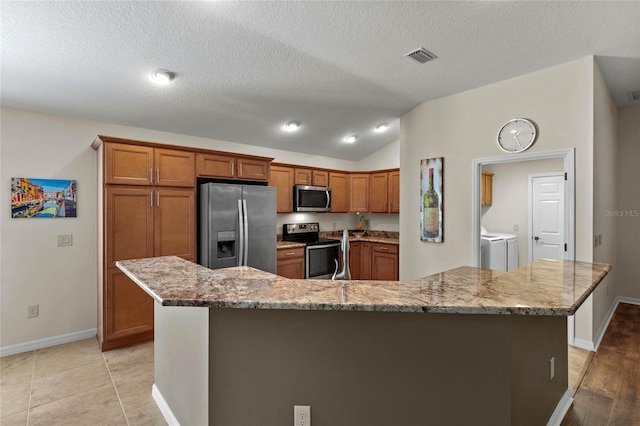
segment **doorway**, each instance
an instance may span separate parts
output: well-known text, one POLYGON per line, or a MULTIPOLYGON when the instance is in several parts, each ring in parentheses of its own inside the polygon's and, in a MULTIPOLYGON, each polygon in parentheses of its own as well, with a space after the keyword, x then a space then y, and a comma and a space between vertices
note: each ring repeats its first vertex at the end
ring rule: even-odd
POLYGON ((528 262, 532 262, 541 258, 554 259, 564 259, 566 250, 564 226, 564 175, 556 173, 529 174, 529 194, 528 198, 529 202, 528 212, 529 224, 528 230, 529 236, 528 240, 529 250, 528 262))
MULTIPOLYGON (((550 151, 537 153, 504 155, 504 156, 474 159, 472 164, 472 263, 476 268, 481 266, 481 200, 482 191, 481 184, 483 166, 507 163, 513 163, 558 158, 563 159, 563 172, 564 182, 562 195, 564 199, 562 220, 563 224, 564 242, 562 248, 562 259, 575 260, 575 147, 566 150, 550 151)), ((568 344, 574 344, 575 328, 574 316, 569 316, 568 321, 568 344)))

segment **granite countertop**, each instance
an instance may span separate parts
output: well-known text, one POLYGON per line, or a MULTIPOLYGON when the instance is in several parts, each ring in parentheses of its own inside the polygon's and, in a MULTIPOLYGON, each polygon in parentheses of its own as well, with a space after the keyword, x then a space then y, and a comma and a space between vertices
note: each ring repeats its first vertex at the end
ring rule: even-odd
MULTIPOLYGON (((355 237, 350 231, 349 242, 355 242, 359 241, 391 244, 399 245, 399 233, 390 231, 375 231, 367 230, 364 236, 360 237, 355 237)), ((320 236, 326 238, 334 238, 340 240, 342 239, 342 231, 324 231, 320 232, 320 236)))
POLYGON ((345 281, 289 279, 248 267, 240 267, 212 270, 174 256, 119 261, 115 264, 158 302, 165 306, 186 306, 259 309, 329 310, 487 314, 546 315, 571 316, 610 270, 611 265, 573 261, 539 260, 510 272, 505 272, 469 267, 461 267, 412 281, 345 281))
POLYGON ((302 243, 286 241, 277 241, 276 246, 277 250, 295 248, 304 248, 306 244, 302 243))

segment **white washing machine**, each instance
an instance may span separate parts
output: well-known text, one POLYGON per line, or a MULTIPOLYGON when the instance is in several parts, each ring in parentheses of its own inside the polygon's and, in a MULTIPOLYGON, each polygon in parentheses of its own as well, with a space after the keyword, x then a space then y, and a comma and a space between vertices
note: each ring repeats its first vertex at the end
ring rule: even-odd
POLYGON ((503 237, 490 234, 481 235, 481 267, 487 269, 491 269, 505 271, 507 270, 507 265, 506 242, 503 237))
POLYGON ((501 237, 505 240, 506 244, 506 270, 509 271, 519 268, 519 256, 517 235, 513 234, 497 232, 491 232, 491 234, 496 236, 501 237))

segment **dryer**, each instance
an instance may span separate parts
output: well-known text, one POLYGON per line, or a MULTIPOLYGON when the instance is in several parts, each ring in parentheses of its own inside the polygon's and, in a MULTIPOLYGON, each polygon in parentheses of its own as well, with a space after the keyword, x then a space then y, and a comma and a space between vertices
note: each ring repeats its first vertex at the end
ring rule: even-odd
POLYGON ((481 235, 481 268, 507 271, 507 265, 506 242, 504 238, 496 235, 488 234, 481 235))
POLYGON ((519 268, 519 256, 517 235, 508 233, 495 232, 491 232, 491 234, 504 239, 506 244, 506 270, 509 271, 519 268))

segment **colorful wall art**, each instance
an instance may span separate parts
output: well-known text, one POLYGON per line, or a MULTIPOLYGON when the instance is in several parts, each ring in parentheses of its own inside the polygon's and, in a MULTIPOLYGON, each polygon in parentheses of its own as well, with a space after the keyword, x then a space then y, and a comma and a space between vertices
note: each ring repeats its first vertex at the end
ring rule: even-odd
POLYGON ((11 218, 43 218, 76 217, 77 213, 76 209, 77 197, 77 180, 44 179, 30 178, 11 178, 11 218))
POLYGON ((420 208, 420 232, 421 240, 429 242, 442 243, 444 240, 443 212, 444 200, 444 189, 443 184, 444 168, 444 157, 438 157, 429 159, 421 160, 420 167, 421 172, 420 177, 421 181, 420 208))

